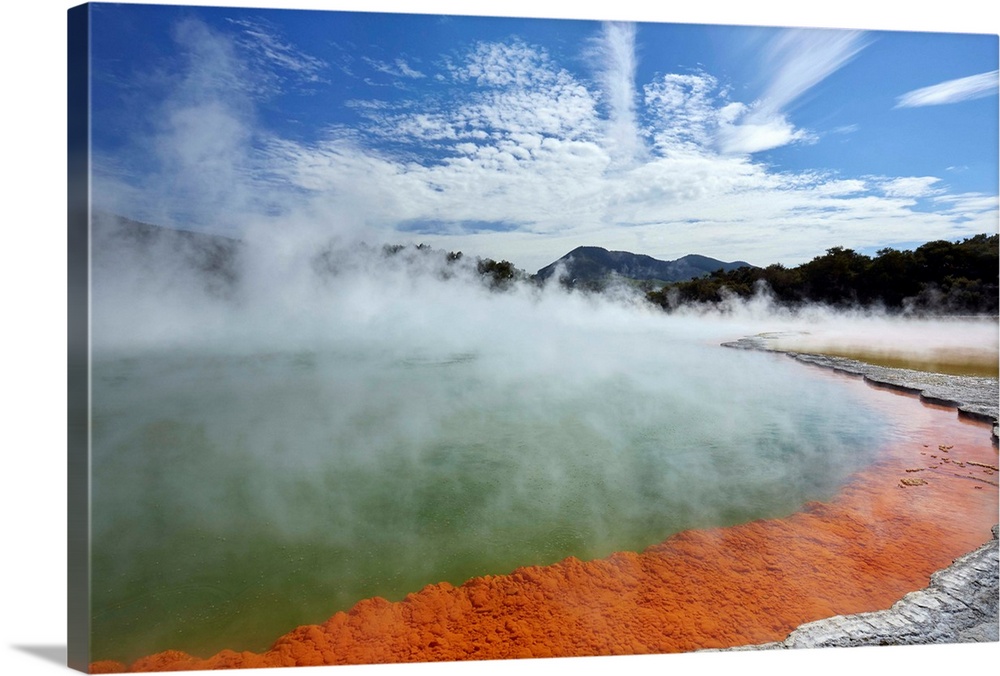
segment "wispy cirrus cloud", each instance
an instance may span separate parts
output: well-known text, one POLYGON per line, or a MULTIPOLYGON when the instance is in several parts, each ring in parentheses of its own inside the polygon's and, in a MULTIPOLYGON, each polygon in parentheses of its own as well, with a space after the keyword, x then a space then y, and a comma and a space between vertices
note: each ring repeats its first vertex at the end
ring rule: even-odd
POLYGON ((389 75, 414 79, 420 79, 426 77, 424 73, 410 66, 404 58, 395 58, 392 63, 373 59, 368 57, 361 57, 365 62, 377 71, 389 75))
POLYGON ((719 148, 726 153, 750 154, 784 146, 792 143, 815 140, 815 136, 806 130, 796 128, 787 116, 787 110, 799 97, 851 61, 868 44, 862 31, 837 31, 818 29, 788 29, 780 32, 766 44, 761 53, 764 69, 772 74, 763 95, 751 104, 732 109, 730 118, 720 127, 719 148))
POLYGON ((299 83, 321 83, 326 81, 320 74, 329 66, 324 60, 301 51, 282 37, 279 30, 268 22, 262 20, 236 19, 229 18, 228 22, 241 30, 238 42, 258 63, 257 72, 274 77, 278 76, 277 69, 291 75, 299 83))
POLYGON ((761 100, 760 111, 766 114, 775 113, 786 108, 803 94, 852 60, 867 44, 864 32, 817 29, 788 29, 778 33, 767 45, 764 51, 765 63, 774 73, 761 100))
POLYGON ((998 90, 998 70, 950 80, 929 86, 910 91, 898 97, 895 108, 908 108, 950 104, 995 95, 998 90))

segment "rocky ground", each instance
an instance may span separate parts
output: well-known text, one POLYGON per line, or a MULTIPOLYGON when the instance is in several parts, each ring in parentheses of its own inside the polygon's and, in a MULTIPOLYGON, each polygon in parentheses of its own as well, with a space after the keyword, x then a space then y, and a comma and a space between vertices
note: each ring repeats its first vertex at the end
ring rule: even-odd
MULTIPOLYGON (((933 574, 928 587, 908 594, 887 610, 834 617, 805 624, 793 631, 784 641, 736 648, 731 650, 748 650, 999 641, 1000 637, 998 621, 998 596, 1000 592, 1000 567, 998 563, 998 525, 992 528, 993 539, 975 550, 955 560, 952 565, 933 574)), ((789 356, 803 362, 860 376, 873 385, 918 394, 921 399, 930 403, 955 407, 960 414, 993 423, 993 442, 998 439, 998 380, 991 378, 946 375, 879 366, 841 357, 788 352, 789 356)), ((736 348, 774 351, 767 334, 745 338, 725 345, 736 348)))

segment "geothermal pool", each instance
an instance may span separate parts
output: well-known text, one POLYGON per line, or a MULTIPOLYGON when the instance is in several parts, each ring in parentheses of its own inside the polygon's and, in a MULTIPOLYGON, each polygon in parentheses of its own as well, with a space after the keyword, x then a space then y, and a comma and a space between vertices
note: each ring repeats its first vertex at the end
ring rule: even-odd
MULTIPOLYGON (((885 474, 885 459, 904 446, 909 464, 924 445, 951 443, 928 431, 915 449, 914 415, 882 405, 894 396, 776 355, 722 348, 719 343, 770 329, 775 316, 670 316, 629 298, 597 297, 523 284, 497 293, 483 283, 473 263, 415 249, 393 255, 361 249, 316 257, 312 247, 246 247, 229 283, 209 275, 170 250, 133 251, 124 239, 93 264, 91 404, 92 655, 102 671, 169 649, 142 668, 173 668, 181 651, 200 657, 222 654, 215 667, 294 664, 685 650, 783 635, 797 622, 893 600, 919 586, 929 572, 984 541, 977 530, 996 513, 996 483, 965 490, 987 508, 968 523, 932 527, 956 499, 933 482, 910 494, 896 491, 907 466, 885 474), (312 636, 330 620, 332 646, 320 657, 312 640, 239 664, 231 651, 265 652, 278 637, 295 630, 312 636), (859 492, 865 501, 818 521, 806 504, 835 504, 858 477, 878 468, 879 481, 859 492), (684 549, 702 533, 742 533, 772 522, 783 538, 737 537, 737 545, 684 549), (844 572, 865 584, 844 601, 823 597, 844 572), (930 544, 916 565, 901 548, 914 537, 930 544), (470 634, 463 638, 433 633, 445 619, 470 634), (799 592, 785 592, 799 574, 789 564, 810 565, 799 592), (889 512, 870 509, 884 493, 896 500, 889 512), (537 612, 510 603, 529 599, 544 601, 537 612), (925 511, 899 501, 934 497, 925 511), (832 544, 820 534, 831 528, 848 536, 832 544), (652 629, 679 632, 675 637, 644 636, 652 629), (719 601, 752 581, 754 590, 719 601), (543 636, 529 650, 523 632, 543 636), (575 584, 598 572, 597 586, 575 584), (559 644, 585 635, 585 645, 559 644)), ((986 445, 969 458, 996 465, 987 431, 978 430, 986 445)), ((995 327, 985 326, 985 338, 968 337, 978 345, 996 342, 995 327)), ((922 326, 901 322, 895 330, 923 336, 922 326)), ((946 327, 948 338, 969 333, 963 324, 946 327)))
POLYGON ((639 551, 685 529, 717 527, 788 515, 808 501, 828 500, 852 473, 868 466, 899 425, 871 406, 858 383, 817 374, 780 356, 729 350, 705 341, 673 338, 659 319, 653 325, 578 334, 454 353, 449 346, 403 350, 384 342, 265 353, 179 349, 101 355, 93 363, 93 658, 127 661, 170 648, 204 656, 225 649, 261 651, 296 625, 318 623, 370 596, 396 600, 431 583, 460 584, 475 576, 505 574, 520 566, 551 564, 570 556, 589 561, 619 551, 639 551))

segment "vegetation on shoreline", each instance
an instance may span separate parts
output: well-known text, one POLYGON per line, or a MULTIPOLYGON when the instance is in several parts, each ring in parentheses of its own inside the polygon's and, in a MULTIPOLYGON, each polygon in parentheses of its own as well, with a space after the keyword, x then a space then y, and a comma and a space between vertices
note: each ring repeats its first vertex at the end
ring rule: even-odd
POLYGON ((717 305, 732 297, 747 299, 759 293, 768 293, 778 304, 792 307, 812 303, 820 303, 835 307, 878 307, 889 311, 922 314, 998 314, 998 235, 981 234, 954 243, 943 240, 929 242, 911 251, 883 248, 873 258, 842 247, 829 248, 825 254, 794 268, 773 264, 764 268, 744 267, 729 271, 718 270, 704 277, 668 284, 645 295, 649 301, 667 310, 694 304, 717 305))

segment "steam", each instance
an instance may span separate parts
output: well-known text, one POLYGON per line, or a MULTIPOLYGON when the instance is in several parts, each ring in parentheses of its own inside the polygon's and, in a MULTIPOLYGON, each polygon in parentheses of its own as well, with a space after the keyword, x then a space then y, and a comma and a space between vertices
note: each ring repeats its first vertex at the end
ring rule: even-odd
POLYGON ((520 282, 498 291, 483 281, 472 258, 413 246, 398 248, 318 238, 309 227, 234 241, 140 227, 113 219, 99 219, 94 226, 93 305, 95 598, 97 655, 127 659, 170 647, 203 654, 223 647, 257 649, 296 624, 319 621, 367 596, 399 597, 428 583, 510 571, 517 566, 642 549, 683 528, 712 526, 790 513, 807 500, 827 497, 876 451, 891 430, 842 380, 817 378, 787 359, 718 347, 772 321, 748 306, 724 316, 668 315, 634 295, 597 296, 520 282), (139 607, 157 618, 135 624, 139 607))

